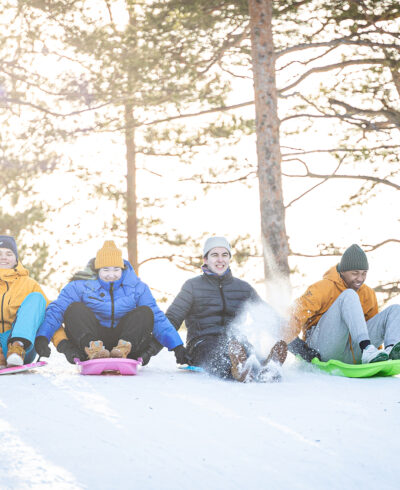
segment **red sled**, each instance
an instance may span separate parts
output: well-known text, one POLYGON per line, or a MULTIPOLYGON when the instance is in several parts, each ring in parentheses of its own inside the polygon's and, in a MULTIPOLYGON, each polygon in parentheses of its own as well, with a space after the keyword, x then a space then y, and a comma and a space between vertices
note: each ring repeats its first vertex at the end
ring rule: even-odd
POLYGON ((77 365, 80 366, 80 373, 83 375, 96 375, 109 374, 132 375, 136 375, 138 365, 141 365, 143 359, 139 358, 138 360, 122 358, 104 358, 85 361, 81 361, 77 358, 73 359, 77 365))
POLYGON ((31 364, 26 364, 18 366, 14 366, 6 368, 0 370, 0 375, 11 374, 16 374, 22 372, 31 370, 40 367, 47 365, 47 361, 38 361, 40 362, 29 363, 31 364))

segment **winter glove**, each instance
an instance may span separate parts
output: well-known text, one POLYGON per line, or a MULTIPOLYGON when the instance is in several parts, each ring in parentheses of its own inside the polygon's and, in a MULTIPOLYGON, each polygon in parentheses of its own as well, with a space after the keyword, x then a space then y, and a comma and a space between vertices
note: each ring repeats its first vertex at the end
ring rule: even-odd
POLYGON ((82 360, 81 357, 82 355, 80 351, 74 344, 74 343, 67 339, 63 339, 57 346, 57 351, 64 354, 69 363, 74 364, 75 364, 74 358, 78 358, 78 359, 82 360))
POLYGON ((184 346, 181 344, 174 348, 173 350, 175 354, 177 364, 190 364, 191 360, 184 346))
POLYGON ((162 350, 163 347, 153 336, 148 346, 144 352, 138 357, 142 357, 142 366, 144 366, 148 364, 150 360, 150 358, 156 355, 162 350))
POLYGON ((48 339, 44 336, 38 336, 35 340, 35 345, 34 343, 35 350, 39 357, 50 357, 51 351, 50 346, 49 348, 49 343, 48 339))
POLYGON ((320 361, 321 359, 320 353, 316 350, 308 346, 304 341, 298 337, 288 344, 288 350, 295 355, 299 355, 306 361, 310 363, 313 358, 318 358, 320 361))

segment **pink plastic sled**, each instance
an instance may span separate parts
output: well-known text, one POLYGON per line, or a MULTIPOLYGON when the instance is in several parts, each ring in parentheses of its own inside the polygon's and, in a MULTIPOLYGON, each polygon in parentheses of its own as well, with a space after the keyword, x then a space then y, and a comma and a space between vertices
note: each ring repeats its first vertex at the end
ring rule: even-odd
POLYGON ((122 358, 109 358, 95 359, 81 362, 77 357, 74 360, 76 364, 80 366, 80 371, 82 375, 93 375, 110 374, 133 375, 137 375, 137 366, 142 363, 141 357, 137 360, 122 358))
POLYGON ((38 361, 40 362, 36 362, 19 366, 15 366, 6 368, 0 370, 0 375, 10 374, 14 374, 26 371, 47 365, 47 361, 38 361))

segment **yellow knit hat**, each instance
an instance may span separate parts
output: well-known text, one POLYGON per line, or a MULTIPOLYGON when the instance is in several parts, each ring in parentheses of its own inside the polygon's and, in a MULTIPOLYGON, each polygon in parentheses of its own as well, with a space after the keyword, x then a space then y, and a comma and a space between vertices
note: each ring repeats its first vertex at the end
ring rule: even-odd
POLYGON ((117 267, 124 268, 124 263, 122 257, 122 251, 116 247, 114 241, 110 240, 104 242, 103 247, 97 252, 95 262, 95 269, 99 269, 105 267, 117 267))

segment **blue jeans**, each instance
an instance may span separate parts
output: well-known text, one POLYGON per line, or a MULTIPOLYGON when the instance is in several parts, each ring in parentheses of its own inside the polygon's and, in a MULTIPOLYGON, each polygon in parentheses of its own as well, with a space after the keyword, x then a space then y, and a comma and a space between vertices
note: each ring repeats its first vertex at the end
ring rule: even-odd
POLYGON ((391 305, 366 322, 359 298, 356 292, 350 288, 343 292, 322 316, 316 326, 312 327, 306 339, 307 344, 311 347, 318 350, 323 361, 334 359, 353 364, 353 352, 356 363, 360 363, 362 354, 358 343, 364 340, 369 340, 378 348, 383 342, 385 346, 400 342, 400 305, 391 305), (349 336, 351 336, 351 347, 349 336))
POLYGON ((5 356, 7 356, 8 344, 9 339, 17 338, 27 340, 30 344, 26 351, 24 362, 26 364, 32 363, 36 355, 34 348, 34 344, 36 333, 44 319, 46 306, 46 302, 44 296, 38 292, 34 292, 27 295, 19 308, 11 329, 1 334, 0 335, 0 343, 5 356))

